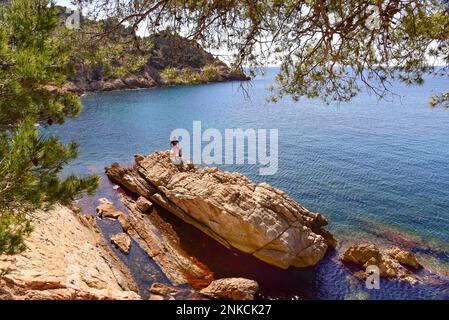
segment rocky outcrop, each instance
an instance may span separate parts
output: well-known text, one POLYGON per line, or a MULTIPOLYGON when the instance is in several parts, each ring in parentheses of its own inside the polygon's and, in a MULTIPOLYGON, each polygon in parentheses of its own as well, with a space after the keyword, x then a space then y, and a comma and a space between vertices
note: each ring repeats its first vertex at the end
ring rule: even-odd
POLYGON ((39 219, 33 221, 34 231, 26 241, 27 248, 23 253, 11 256, 0 255, 0 299, 141 299, 137 292, 137 288, 128 270, 106 245, 92 216, 81 216, 66 207, 56 205, 52 210, 36 212, 39 219))
POLYGON ((420 269, 422 267, 421 266, 416 257, 414 254, 408 251, 402 249, 398 247, 394 247, 387 250, 386 253, 388 255, 392 258, 398 261, 401 265, 409 267, 416 269, 420 269))
MULTIPOLYGON (((346 250, 341 258, 345 262, 354 264, 365 269, 371 266, 378 266, 381 277, 396 278, 408 282, 412 285, 418 283, 418 278, 404 266, 411 266, 409 265, 420 266, 415 256, 411 253, 396 247, 385 250, 380 250, 376 245, 369 243, 365 243, 363 244, 350 246, 346 250)), ((369 275, 362 270, 358 270, 354 275, 359 278, 364 278, 369 275)))
POLYGON ((350 262, 363 267, 366 268, 371 265, 375 265, 379 267, 380 275, 384 277, 397 277, 397 270, 396 266, 392 260, 384 256, 380 251, 378 247, 373 244, 360 244, 362 245, 353 246, 349 247, 343 254, 342 260, 346 262, 350 262))
POLYGON ((215 299, 242 300, 253 300, 256 294, 259 289, 258 283, 256 281, 243 278, 227 278, 215 280, 207 287, 201 290, 200 292, 205 295, 215 299))
MULTIPOLYGON (((80 94, 88 92, 139 89, 167 85, 162 79, 161 74, 166 68, 173 68, 179 71, 187 69, 192 73, 200 73, 203 68, 207 66, 213 66, 217 68, 217 72, 216 76, 212 81, 216 82, 233 81, 245 81, 251 79, 241 72, 232 71, 225 63, 207 52, 196 43, 179 36, 166 32, 162 32, 151 36, 147 39, 148 43, 153 43, 148 52, 143 53, 139 50, 134 53, 137 62, 143 55, 148 57, 146 64, 138 71, 134 73, 128 73, 118 77, 107 76, 102 66, 93 66, 83 62, 79 62, 74 66, 77 71, 74 75, 69 78, 69 82, 64 86, 63 90, 73 92, 80 94)), ((119 60, 114 63, 120 65, 119 60)), ((123 31, 125 35, 127 31, 123 31)))
POLYGON ((111 237, 111 241, 114 245, 117 248, 123 253, 128 254, 131 246, 131 240, 129 236, 125 233, 120 233, 111 237))
MULTIPOLYGON (((190 285, 196 289, 201 289, 207 286, 213 279, 213 274, 208 268, 193 257, 187 254, 181 247, 179 237, 170 225, 159 217, 158 213, 154 212, 150 215, 142 213, 136 202, 123 196, 122 200, 125 206, 129 209, 127 214, 120 211, 114 206, 108 208, 114 212, 118 212, 118 220, 122 227, 123 231, 133 238, 148 255, 151 258, 157 263, 165 274, 175 286, 186 284, 190 285)), ((104 207, 103 204, 98 207, 104 207)))
POLYGON ((302 267, 315 265, 323 258, 328 248, 328 243, 334 244, 333 236, 322 228, 328 223, 323 215, 308 210, 300 205, 283 192, 265 183, 257 185, 239 173, 223 172, 215 168, 199 168, 193 165, 177 166, 171 163, 168 152, 157 152, 145 157, 135 156, 135 165, 131 168, 125 168, 116 163, 106 170, 107 175, 125 188, 148 199, 201 230, 227 247, 232 247, 251 254, 268 263, 284 268, 291 266, 302 267))

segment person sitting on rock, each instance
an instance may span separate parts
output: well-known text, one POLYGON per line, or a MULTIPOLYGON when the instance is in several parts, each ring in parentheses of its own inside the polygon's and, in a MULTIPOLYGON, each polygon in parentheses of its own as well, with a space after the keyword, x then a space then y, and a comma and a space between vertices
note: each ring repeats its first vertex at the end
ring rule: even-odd
POLYGON ((179 141, 177 137, 176 138, 175 136, 171 138, 171 142, 170 143, 171 147, 170 154, 170 158, 173 164, 177 165, 181 165, 183 163, 182 154, 182 149, 180 145, 179 146, 179 141))

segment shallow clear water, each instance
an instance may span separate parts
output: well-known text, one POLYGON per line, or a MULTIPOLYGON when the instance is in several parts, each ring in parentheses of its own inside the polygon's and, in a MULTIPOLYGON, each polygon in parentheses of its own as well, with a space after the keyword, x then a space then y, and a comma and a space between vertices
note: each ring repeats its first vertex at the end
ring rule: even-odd
POLYGON ((266 103, 266 97, 270 95, 266 88, 272 81, 275 69, 269 69, 268 75, 251 81, 248 100, 239 88, 239 83, 225 83, 94 94, 83 97, 84 110, 79 117, 51 130, 65 141, 73 139, 80 142, 80 157, 67 168, 67 172, 102 173, 104 168, 113 162, 130 163, 135 153, 147 154, 157 150, 167 149, 170 132, 178 127, 192 130, 192 121, 201 120, 203 128, 279 129, 279 170, 274 176, 260 176, 257 165, 225 165, 225 169, 239 171, 257 182, 265 181, 285 191, 309 209, 321 212, 329 218, 331 229, 343 245, 349 241, 368 238, 381 243, 395 243, 412 250, 429 263, 432 272, 438 275, 434 285, 423 285, 412 288, 402 283, 386 281, 381 290, 373 291, 364 290, 363 283, 348 279, 349 272, 339 264, 338 259, 330 257, 311 271, 314 276, 289 276, 293 283, 275 285, 265 296, 277 297, 324 298, 449 298, 449 283, 440 277, 449 275, 449 111, 427 108, 427 100, 431 91, 441 92, 449 87, 449 79, 428 79, 423 87, 408 87, 398 84, 393 89, 402 96, 391 102, 379 101, 375 97, 362 94, 349 103, 326 106, 320 101, 305 100, 298 102, 285 99, 276 104, 266 103), (303 293, 309 287, 313 293, 309 297, 303 293), (295 280, 302 289, 295 293, 295 280))

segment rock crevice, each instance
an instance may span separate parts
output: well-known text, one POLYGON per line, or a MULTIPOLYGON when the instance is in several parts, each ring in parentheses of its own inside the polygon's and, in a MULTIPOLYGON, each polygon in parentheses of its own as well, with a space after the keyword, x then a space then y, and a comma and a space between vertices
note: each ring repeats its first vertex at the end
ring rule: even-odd
MULTIPOLYGON (((122 201, 128 210, 128 215, 122 212, 112 205, 109 208, 110 211, 120 213, 117 218, 124 232, 134 239, 147 254, 152 259, 157 263, 163 272, 174 286, 189 284, 195 289, 201 289, 208 285, 213 279, 213 274, 207 267, 183 250, 180 245, 180 241, 176 233, 169 224, 161 219, 157 212, 142 211, 142 207, 138 205, 144 201, 139 198, 136 202, 126 197, 122 197, 122 201)), ((96 209, 104 214, 106 212, 96 209)), ((99 208, 105 207, 101 204, 99 208)))

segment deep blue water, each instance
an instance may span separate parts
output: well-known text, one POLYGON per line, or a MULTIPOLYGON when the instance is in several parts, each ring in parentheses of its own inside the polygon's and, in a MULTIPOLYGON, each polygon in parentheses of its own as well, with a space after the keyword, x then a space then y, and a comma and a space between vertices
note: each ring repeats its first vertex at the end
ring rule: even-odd
MULTIPOLYGON (((350 102, 328 106, 318 100, 304 100, 297 102, 285 98, 276 104, 267 103, 266 99, 270 94, 266 89, 272 82, 275 69, 269 69, 266 77, 255 78, 248 86, 249 98, 245 96, 237 83, 224 83, 151 89, 147 90, 91 94, 83 97, 84 109, 79 117, 51 130, 65 141, 73 139, 80 142, 80 157, 67 168, 67 172, 102 173, 104 168, 113 162, 130 163, 135 153, 147 154, 157 150, 167 149, 170 132, 177 128, 185 128, 191 131, 193 120, 201 120, 203 128, 279 129, 279 170, 274 176, 259 176, 259 166, 251 165, 222 166, 226 169, 239 171, 257 182, 265 181, 285 191, 309 209, 321 212, 330 219, 329 229, 335 234, 342 244, 367 238, 380 243, 401 245, 414 251, 429 264, 431 271, 439 280, 433 285, 423 285, 412 288, 401 283, 389 282, 377 292, 365 290, 362 283, 352 280, 336 258, 329 258, 312 270, 313 276, 298 279, 299 297, 305 297, 303 288, 309 286, 314 298, 332 299, 353 298, 449 298, 449 282, 439 279, 449 276, 449 110, 431 109, 426 104, 432 91, 440 92, 449 88, 449 80, 428 78, 423 87, 410 87, 395 83, 393 90, 402 96, 391 101, 378 101, 376 97, 363 93, 350 102)), ((295 297, 295 282, 282 295, 282 282, 264 295, 274 297, 295 297)))

